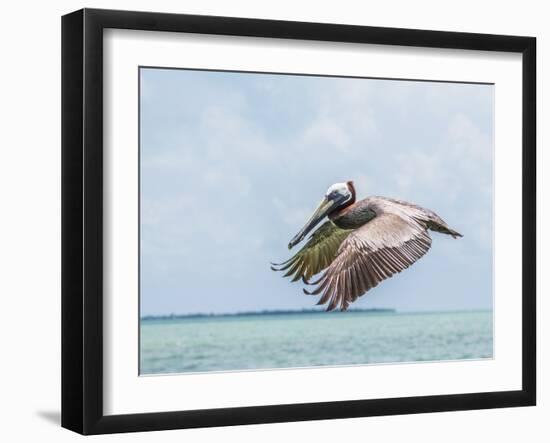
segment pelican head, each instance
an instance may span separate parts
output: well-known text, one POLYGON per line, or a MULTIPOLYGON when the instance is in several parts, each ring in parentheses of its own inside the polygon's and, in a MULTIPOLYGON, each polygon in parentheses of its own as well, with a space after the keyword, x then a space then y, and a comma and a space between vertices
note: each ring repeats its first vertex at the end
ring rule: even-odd
POLYGON ((332 184, 328 189, 324 197, 313 214, 304 226, 294 237, 290 242, 288 246, 289 249, 301 242, 310 231, 325 217, 336 211, 354 203, 355 199, 355 189, 352 181, 347 182, 332 184))

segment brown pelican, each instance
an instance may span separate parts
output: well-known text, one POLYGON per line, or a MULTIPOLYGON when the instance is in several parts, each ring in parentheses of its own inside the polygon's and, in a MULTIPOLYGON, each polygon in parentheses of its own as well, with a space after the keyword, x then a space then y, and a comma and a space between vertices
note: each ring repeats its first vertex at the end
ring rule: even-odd
POLYGON ((330 185, 320 204, 306 224, 288 244, 289 250, 301 241, 326 215, 329 219, 313 233, 301 250, 288 260, 279 264, 271 264, 274 271, 287 271, 284 276, 292 277, 292 281, 302 279, 304 283, 318 286, 312 291, 303 290, 307 294, 320 295, 319 305, 329 302, 327 312, 339 306, 343 311, 359 297, 382 281, 407 268, 427 253, 431 245, 431 239, 427 231, 430 230, 450 235, 454 238, 463 236, 450 228, 435 212, 410 203, 390 198, 372 196, 356 202, 356 191, 352 181, 330 185), (316 281, 310 282, 311 277, 325 270, 316 281))

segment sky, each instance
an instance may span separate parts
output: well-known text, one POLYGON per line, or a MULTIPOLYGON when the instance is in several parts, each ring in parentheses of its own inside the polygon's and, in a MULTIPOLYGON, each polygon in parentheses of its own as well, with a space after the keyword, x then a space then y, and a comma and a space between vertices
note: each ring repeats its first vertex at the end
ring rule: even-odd
POLYGON ((493 85, 432 82, 140 68, 140 248, 141 260, 140 279, 141 315, 207 313, 314 308, 318 297, 303 294, 301 283, 292 283, 270 269, 269 263, 289 259, 288 242, 305 223, 331 184, 353 179, 359 199, 372 195, 403 199, 431 209, 465 237, 458 239, 432 232, 432 250, 410 268, 385 281, 358 299, 350 308, 392 308, 402 311, 492 309, 493 167, 493 85))

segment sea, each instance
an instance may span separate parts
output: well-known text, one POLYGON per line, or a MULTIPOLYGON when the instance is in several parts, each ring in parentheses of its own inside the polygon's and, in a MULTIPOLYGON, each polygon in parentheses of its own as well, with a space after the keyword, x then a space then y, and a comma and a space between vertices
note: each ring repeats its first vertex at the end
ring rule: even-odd
POLYGON ((312 367, 472 359, 493 358, 493 311, 421 312, 367 311, 348 312, 267 313, 217 316, 142 318, 140 324, 140 375, 312 367))

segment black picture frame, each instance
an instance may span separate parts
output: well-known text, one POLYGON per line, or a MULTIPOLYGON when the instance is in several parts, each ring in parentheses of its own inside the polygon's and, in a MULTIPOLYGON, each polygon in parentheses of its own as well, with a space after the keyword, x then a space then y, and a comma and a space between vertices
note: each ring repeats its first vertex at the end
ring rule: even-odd
POLYGON ((63 16, 62 21, 62 426, 82 434, 95 434, 326 419, 536 405, 536 101, 536 38, 526 37, 418 30, 222 17, 84 9, 63 16), (343 401, 120 415, 103 415, 103 313, 102 285, 103 281, 103 150, 102 146, 103 128, 103 30, 108 28, 293 39, 509 52, 522 54, 523 77, 522 118, 523 197, 522 216, 522 389, 514 391, 343 401))

